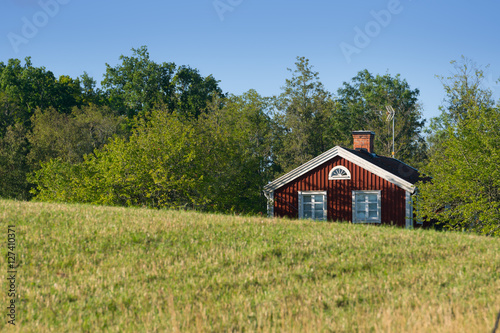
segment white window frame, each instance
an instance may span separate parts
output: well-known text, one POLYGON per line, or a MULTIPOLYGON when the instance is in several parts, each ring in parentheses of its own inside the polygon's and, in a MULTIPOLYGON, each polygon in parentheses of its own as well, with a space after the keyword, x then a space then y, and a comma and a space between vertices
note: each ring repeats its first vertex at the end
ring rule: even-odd
POLYGON ((313 219, 315 220, 326 221, 327 219, 327 192, 325 191, 298 191, 299 203, 299 218, 302 219, 304 218, 303 200, 303 196, 306 195, 323 195, 323 217, 322 219, 318 219, 314 218, 314 209, 313 212, 313 219))
MULTIPOLYGON (((381 223, 381 191, 379 190, 359 190, 357 191, 352 191, 352 222, 355 223, 381 223), (358 219, 356 213, 357 209, 356 204, 356 195, 359 194, 363 194, 361 195, 372 194, 377 194, 377 209, 378 215, 376 218, 358 219)), ((368 215, 367 213, 366 216, 368 215)))
POLYGON ((329 173, 328 179, 331 180, 338 180, 351 179, 351 174, 349 170, 346 167, 342 166, 335 166, 329 173), (335 176, 334 177, 333 172, 338 169, 339 169, 346 172, 348 174, 345 176, 341 176, 337 175, 335 176))
POLYGON ((412 197, 410 192, 406 191, 405 199, 406 205, 406 223, 405 225, 406 229, 413 229, 413 204, 412 197))

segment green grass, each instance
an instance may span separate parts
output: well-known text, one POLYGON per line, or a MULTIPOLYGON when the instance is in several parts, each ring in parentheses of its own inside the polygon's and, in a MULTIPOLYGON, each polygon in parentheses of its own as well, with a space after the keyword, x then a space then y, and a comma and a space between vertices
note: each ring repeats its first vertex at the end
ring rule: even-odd
MULTIPOLYGON (((0 265, 7 274, 6 252, 7 224, 15 224, 17 232, 17 252, 21 262, 17 283, 20 290, 16 326, 7 325, 7 316, 2 316, 0 330, 31 332, 99 332, 191 332, 253 331, 366 332, 488 332, 492 330, 496 315, 500 309, 500 239, 463 234, 334 223, 226 216, 173 211, 0 201, 0 219, 4 235, 0 265)), ((7 306, 7 281, 3 279, 0 302, 3 309, 7 306)))

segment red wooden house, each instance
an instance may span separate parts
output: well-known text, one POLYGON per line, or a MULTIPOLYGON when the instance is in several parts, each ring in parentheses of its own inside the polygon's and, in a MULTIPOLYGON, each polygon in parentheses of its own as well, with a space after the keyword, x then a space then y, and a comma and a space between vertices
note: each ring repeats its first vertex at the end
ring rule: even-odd
POLYGON ((368 131, 357 131, 352 133, 354 141, 353 150, 336 146, 277 179, 265 186, 264 192, 268 200, 268 215, 273 216, 287 216, 293 218, 309 218, 317 220, 350 221, 354 223, 391 223, 409 228, 416 226, 413 216, 412 197, 416 191, 415 184, 419 178, 419 172, 414 168, 396 159, 377 155, 373 152, 373 141, 375 133, 368 131))

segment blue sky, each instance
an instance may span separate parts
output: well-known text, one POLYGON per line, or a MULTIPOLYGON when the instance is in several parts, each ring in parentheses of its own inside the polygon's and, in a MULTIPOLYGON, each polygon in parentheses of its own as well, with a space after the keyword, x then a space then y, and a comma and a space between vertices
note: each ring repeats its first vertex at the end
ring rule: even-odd
POLYGON ((480 65, 491 65, 487 70, 487 84, 494 92, 496 100, 500 97, 500 85, 494 83, 500 75, 499 11, 500 4, 493 1, 435 1, 413 0, 334 1, 320 0, 299 1, 287 0, 181 0, 175 1, 85 0, 3 0, 0 18, 0 61, 31 56, 35 66, 44 66, 55 74, 76 77, 86 71, 100 83, 106 64, 116 65, 121 54, 131 55, 130 48, 147 44, 152 60, 159 62, 172 62, 197 68, 204 75, 213 74, 225 92, 239 94, 253 88, 265 96, 278 94, 289 74, 286 68, 293 68, 297 55, 308 58, 328 90, 335 93, 344 81, 349 81, 358 71, 366 69, 375 74, 400 74, 414 88, 418 88, 425 118, 436 116, 444 95, 441 82, 434 75, 448 75, 453 69, 449 62, 464 55, 480 65))

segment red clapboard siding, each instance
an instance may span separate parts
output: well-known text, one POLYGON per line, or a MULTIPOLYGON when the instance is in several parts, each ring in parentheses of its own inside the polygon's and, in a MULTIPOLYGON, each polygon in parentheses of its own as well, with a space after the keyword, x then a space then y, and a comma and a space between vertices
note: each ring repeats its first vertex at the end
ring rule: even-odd
POLYGON ((274 191, 274 197, 275 201, 274 208, 274 212, 276 216, 287 216, 293 218, 298 218, 298 191, 327 191, 327 212, 328 220, 339 221, 352 221, 352 190, 381 190, 381 217, 382 223, 393 223, 401 226, 405 226, 405 191, 397 186, 374 174, 338 156, 274 191), (351 180, 328 180, 328 174, 332 168, 340 165, 346 167, 351 173, 351 180))

